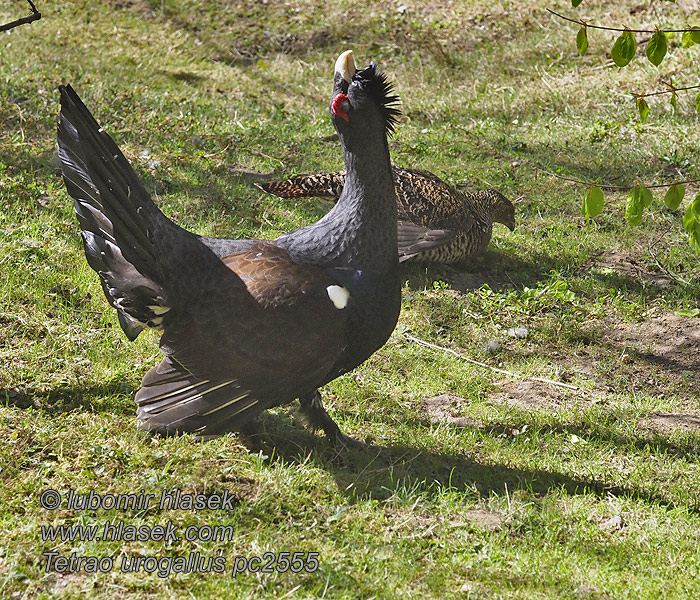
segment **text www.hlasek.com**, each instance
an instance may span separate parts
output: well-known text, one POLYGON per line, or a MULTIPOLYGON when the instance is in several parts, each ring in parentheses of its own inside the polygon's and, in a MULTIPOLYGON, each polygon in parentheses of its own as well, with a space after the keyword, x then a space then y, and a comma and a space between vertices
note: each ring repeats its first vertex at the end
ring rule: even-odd
MULTIPOLYGON (((94 556, 71 553, 65 556, 56 551, 49 551, 42 554, 46 562, 46 572, 71 573, 107 573, 117 569, 126 573, 155 573, 162 579, 174 573, 224 573, 230 568, 232 578, 243 572, 259 573, 314 572, 319 568, 318 552, 267 552, 259 556, 235 556, 229 566, 226 556, 207 556, 197 551, 181 556, 143 556, 121 555, 118 561, 111 555, 94 556)), ((171 519, 161 525, 131 525, 118 518, 91 525, 41 525, 41 537, 43 542, 76 542, 113 541, 134 542, 158 541, 171 544, 183 541, 195 543, 233 541, 235 528, 229 525, 210 525, 179 527, 171 519)), ((141 493, 113 494, 98 494, 93 491, 83 494, 70 490, 66 495, 50 489, 41 493, 40 505, 49 511, 61 508, 78 511, 106 509, 142 511, 151 508, 163 510, 233 510, 235 497, 226 492, 219 494, 190 494, 177 490, 163 490, 160 495, 141 493)))

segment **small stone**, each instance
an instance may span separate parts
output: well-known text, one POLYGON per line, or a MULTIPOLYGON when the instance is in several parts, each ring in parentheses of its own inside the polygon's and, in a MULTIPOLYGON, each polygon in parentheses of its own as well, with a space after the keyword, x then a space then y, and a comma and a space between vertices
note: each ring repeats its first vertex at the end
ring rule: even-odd
POLYGON ((195 146, 200 147, 204 147, 205 143, 203 139, 199 136, 195 134, 192 138, 192 142, 195 146))
POLYGON ((618 528, 622 527, 622 518, 618 515, 614 515, 609 518, 601 523, 600 526, 603 529, 611 529, 618 528))
POLYGON ((529 329, 520 325, 519 327, 508 329, 507 333, 509 336, 514 337, 520 339, 527 337, 529 333, 529 329))
POLYGON ((496 354, 501 350, 501 346, 499 342, 495 340, 491 339, 486 342, 484 346, 484 351, 490 354, 496 354))
POLYGON ((474 584, 471 582, 467 581, 461 586, 460 591, 462 593, 468 593, 474 591, 474 584))
POLYGON ((583 584, 576 588, 573 592, 574 597, 582 599, 595 598, 601 598, 600 591, 596 587, 587 584, 583 584))

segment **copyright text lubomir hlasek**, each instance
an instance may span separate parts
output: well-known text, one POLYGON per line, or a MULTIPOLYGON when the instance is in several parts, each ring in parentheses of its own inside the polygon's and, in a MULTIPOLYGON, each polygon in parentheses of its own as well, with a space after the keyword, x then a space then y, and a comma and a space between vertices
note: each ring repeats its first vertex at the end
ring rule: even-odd
POLYGON ((51 489, 45 490, 41 495, 40 500, 42 507, 48 510, 62 509, 71 510, 135 510, 139 511, 154 508, 161 510, 188 510, 192 511, 213 510, 229 511, 234 509, 238 499, 226 489, 223 493, 197 494, 183 492, 179 489, 173 489, 169 490, 164 488, 160 495, 147 493, 143 489, 137 493, 101 494, 91 490, 82 494, 71 489, 65 495, 51 489))

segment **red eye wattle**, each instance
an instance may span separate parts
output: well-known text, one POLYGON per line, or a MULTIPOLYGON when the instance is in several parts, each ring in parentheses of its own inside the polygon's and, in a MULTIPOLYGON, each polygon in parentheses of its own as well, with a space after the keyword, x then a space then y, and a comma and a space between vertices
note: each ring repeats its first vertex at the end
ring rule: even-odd
POLYGON ((331 109, 333 113, 346 121, 350 121, 347 112, 350 106, 349 101, 346 95, 341 93, 336 96, 332 103, 331 109))

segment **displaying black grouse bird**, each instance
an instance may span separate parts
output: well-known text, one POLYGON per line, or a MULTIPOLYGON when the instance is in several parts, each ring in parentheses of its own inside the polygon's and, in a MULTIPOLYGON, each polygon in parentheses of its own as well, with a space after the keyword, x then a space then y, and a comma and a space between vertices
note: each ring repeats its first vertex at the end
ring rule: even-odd
MULTIPOLYGON (((409 260, 428 262, 451 263, 482 254, 490 242, 494 223, 502 223, 512 231, 515 227, 514 204, 495 189, 464 192, 452 187, 432 173, 422 170, 401 168, 393 166, 398 215, 398 249, 401 262, 409 260)), ((301 175, 285 180, 272 181, 256 184, 266 192, 285 198, 312 197, 340 197, 347 176, 344 170, 338 172, 301 175)))
POLYGON ((397 322, 400 304, 394 186, 387 141, 399 114, 391 85, 374 63, 357 72, 350 50, 337 58, 330 112, 342 146, 347 175, 344 190, 334 208, 318 222, 273 240, 252 239, 230 240, 198 236, 177 226, 157 208, 116 144, 98 124, 70 86, 60 87, 61 105, 58 144, 64 179, 80 222, 87 261, 98 274, 109 303, 117 310, 120 325, 131 341, 146 327, 163 330, 160 346, 165 358, 146 374, 135 397, 140 428, 159 433, 192 432, 204 437, 242 428, 261 411, 299 398, 303 411, 314 426, 323 428, 331 440, 348 441, 322 406, 318 388, 362 363, 386 342, 397 322))

